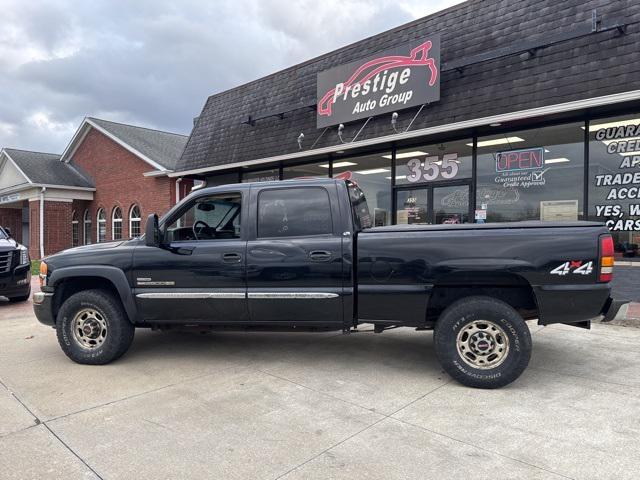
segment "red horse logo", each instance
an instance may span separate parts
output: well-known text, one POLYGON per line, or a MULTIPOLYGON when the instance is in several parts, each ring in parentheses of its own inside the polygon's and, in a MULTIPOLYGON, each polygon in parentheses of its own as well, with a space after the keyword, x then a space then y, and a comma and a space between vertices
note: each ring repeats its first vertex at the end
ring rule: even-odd
MULTIPOLYGON (((431 75, 429 82, 429 86, 435 85, 438 75, 438 70, 434 59, 428 56, 429 51, 432 47, 432 41, 425 41, 424 43, 412 49, 409 56, 402 56, 398 55, 382 57, 369 61, 358 68, 344 84, 344 88, 347 89, 355 84, 362 84, 379 73, 388 70, 404 67, 409 67, 424 66, 429 68, 431 75)), ((332 106, 334 102, 335 86, 324 95, 318 105, 318 111, 319 115, 328 116, 332 115, 332 106)))

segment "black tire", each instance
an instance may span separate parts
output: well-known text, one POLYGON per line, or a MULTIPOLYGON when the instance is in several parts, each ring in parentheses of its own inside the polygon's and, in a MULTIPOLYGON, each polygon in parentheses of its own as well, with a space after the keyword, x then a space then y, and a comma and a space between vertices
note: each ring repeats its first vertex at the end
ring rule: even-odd
POLYGON ((443 369, 452 377, 465 386, 488 389, 499 388, 509 384, 518 378, 527 367, 531 356, 532 344, 530 331, 524 320, 510 305, 491 297, 477 296, 460 299, 449 306, 441 315, 436 324, 434 336, 436 354, 443 369))
POLYGON ((9 300, 10 302, 14 303, 27 301, 30 298, 31 294, 31 290, 29 287, 28 293, 25 295, 13 297, 10 297, 9 300))
POLYGON ((56 326, 58 341, 65 354, 74 361, 81 364, 99 365, 111 362, 122 356, 128 349, 133 341, 135 328, 128 318, 119 300, 110 293, 103 290, 85 290, 77 293, 69 297, 62 305, 57 315, 56 326), (96 329, 86 336, 82 328, 75 332, 74 324, 77 315, 81 315, 78 321, 82 321, 82 317, 89 318, 95 325, 96 329), (99 336, 98 340, 91 339, 94 334, 99 336), (96 345, 86 345, 92 342, 96 345))

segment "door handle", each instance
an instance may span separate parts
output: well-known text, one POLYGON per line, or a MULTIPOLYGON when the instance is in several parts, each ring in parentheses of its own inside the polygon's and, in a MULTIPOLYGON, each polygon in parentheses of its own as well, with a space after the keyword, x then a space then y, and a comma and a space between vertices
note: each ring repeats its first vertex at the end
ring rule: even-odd
POLYGON ((240 254, 236 253, 224 253, 222 256, 224 262, 227 263, 238 263, 241 261, 242 257, 240 254))
POLYGON ((332 256, 332 252, 320 250, 315 250, 317 251, 312 251, 309 253, 309 257, 312 261, 325 262, 331 260, 332 256))

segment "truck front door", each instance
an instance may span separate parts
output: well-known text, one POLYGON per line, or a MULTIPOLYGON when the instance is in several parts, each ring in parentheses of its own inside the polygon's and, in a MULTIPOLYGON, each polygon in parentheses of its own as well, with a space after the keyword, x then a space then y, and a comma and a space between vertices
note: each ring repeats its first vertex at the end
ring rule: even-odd
POLYGON ((161 226, 161 247, 138 246, 134 252, 133 284, 136 302, 142 319, 148 322, 160 323, 166 321, 185 323, 230 323, 247 321, 245 253, 246 247, 242 224, 243 192, 231 192, 197 197, 188 202, 161 226))
POLYGON ((343 296, 344 282, 349 280, 348 273, 343 264, 343 237, 340 228, 340 215, 335 185, 294 186, 252 187, 251 196, 252 220, 247 247, 247 285, 249 312, 252 323, 277 322, 309 326, 334 324, 342 327, 343 319, 343 296))

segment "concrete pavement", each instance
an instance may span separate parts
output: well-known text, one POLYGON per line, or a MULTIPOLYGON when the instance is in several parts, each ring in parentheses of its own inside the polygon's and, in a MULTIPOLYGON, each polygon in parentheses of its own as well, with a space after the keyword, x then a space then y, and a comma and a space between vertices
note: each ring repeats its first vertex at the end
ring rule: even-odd
POLYGON ((640 329, 595 324, 591 332, 567 326, 539 327, 531 323, 535 347, 530 367, 516 383, 497 391, 472 390, 454 383, 441 371, 434 355, 432 333, 399 329, 379 334, 364 330, 356 334, 162 333, 139 330, 130 352, 117 363, 100 367, 80 366, 67 359, 58 347, 53 330, 36 323, 29 305, 0 305, 0 466, 1 478, 105 478, 328 479, 525 478, 636 479, 640 461, 640 329))

